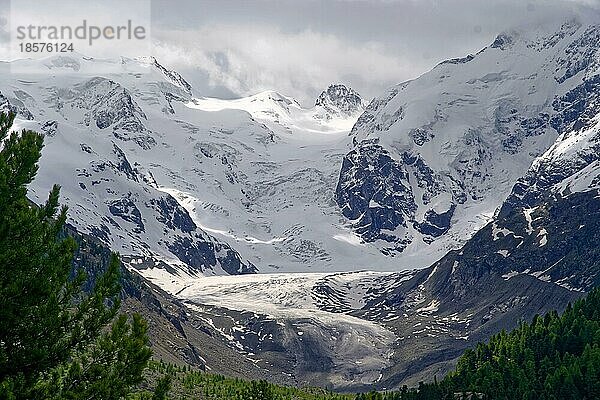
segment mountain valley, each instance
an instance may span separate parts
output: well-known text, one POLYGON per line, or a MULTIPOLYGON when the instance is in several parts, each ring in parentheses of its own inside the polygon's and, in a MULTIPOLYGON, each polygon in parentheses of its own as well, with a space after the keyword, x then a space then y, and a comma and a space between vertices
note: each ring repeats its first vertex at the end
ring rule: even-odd
POLYGON ((535 315, 564 308, 600 283, 598 260, 600 216, 600 26, 572 19, 556 27, 505 32, 476 54, 445 61, 417 79, 399 84, 369 102, 348 86, 332 84, 308 107, 273 90, 238 99, 203 98, 182 76, 153 58, 102 60, 77 55, 14 61, 1 67, 13 71, 0 76, 0 110, 18 114, 15 126, 43 132, 46 138, 39 174, 29 189, 29 198, 40 204, 54 183, 60 183, 72 230, 102 251, 119 251, 128 271, 124 305, 149 317, 155 351, 163 359, 212 371, 294 385, 321 386, 341 391, 392 389, 446 375, 464 350, 535 315))

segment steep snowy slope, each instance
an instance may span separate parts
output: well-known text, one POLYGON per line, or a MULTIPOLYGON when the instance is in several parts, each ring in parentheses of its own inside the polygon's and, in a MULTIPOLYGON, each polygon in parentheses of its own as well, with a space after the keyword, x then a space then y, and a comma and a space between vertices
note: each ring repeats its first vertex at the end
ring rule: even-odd
POLYGON ((199 183, 189 189, 176 194, 206 229, 217 234, 240 250, 265 272, 275 269, 287 272, 302 271, 349 271, 361 269, 393 270, 397 267, 393 261, 363 243, 349 228, 333 199, 339 166, 350 145, 349 130, 360 114, 362 103, 356 104, 355 93, 349 89, 342 90, 340 85, 333 85, 319 97, 327 100, 327 107, 317 105, 310 109, 303 109, 294 100, 273 92, 266 92, 243 99, 227 100, 196 98, 187 104, 191 109, 214 113, 222 111, 242 110, 249 113, 254 120, 264 125, 272 134, 271 140, 259 146, 247 141, 240 145, 233 145, 229 137, 239 138, 239 132, 231 135, 217 133, 205 138, 202 146, 208 158, 227 151, 232 172, 224 176, 219 161, 204 160, 202 167, 207 179, 200 181, 194 176, 186 176, 186 184, 199 183))
POLYGON ((553 145, 542 156, 535 160, 525 176, 518 181, 516 186, 501 210, 502 215, 516 208, 523 207, 533 210, 540 203, 552 196, 559 195, 563 196, 575 192, 585 192, 598 187, 599 182, 600 140, 600 68, 597 74, 588 77, 579 85, 554 101, 553 106, 557 112, 550 122, 561 135, 553 145))
MULTIPOLYGON (((135 256, 137 269, 157 267, 190 276, 205 273, 241 273, 254 272, 256 267, 242 259, 235 250, 199 229, 187 212, 173 197, 159 190, 146 162, 159 160, 147 157, 158 148, 164 151, 163 159, 175 152, 174 146, 165 141, 166 132, 157 130, 152 117, 173 115, 173 103, 190 100, 189 88, 177 74, 160 67, 156 60, 137 61, 124 59, 118 62, 63 56, 40 61, 49 73, 3 75, 1 79, 1 88, 7 109, 18 112, 17 126, 37 130, 46 134, 40 171, 29 193, 34 201, 42 200, 54 182, 62 186, 62 199, 70 207, 69 222, 81 232, 93 235, 127 258, 135 256), (87 68, 96 71, 101 66, 111 79, 87 74, 87 68), (137 162, 137 157, 146 158, 144 164, 137 162)), ((40 67, 40 62, 23 60, 12 64, 13 71, 25 71, 40 67)))
POLYGON ((384 304, 407 317, 393 322, 388 328, 403 339, 395 351, 395 366, 384 373, 384 384, 391 385, 404 381, 414 383, 433 374, 442 375, 452 367, 454 358, 464 349, 503 329, 512 329, 520 319, 528 320, 549 310, 562 310, 567 304, 600 284, 600 168, 596 154, 600 132, 600 111, 595 102, 590 102, 551 148, 536 160, 528 173, 514 188, 498 215, 475 235, 458 251, 451 252, 431 267, 421 271, 408 281, 370 302, 358 316, 367 317, 377 315, 378 304, 384 304), (429 305, 429 313, 418 312, 429 305), (413 357, 408 363, 404 357, 413 357))
POLYGON ((487 222, 510 192, 513 185, 528 169, 535 158, 547 150, 564 128, 557 115, 561 113, 568 119, 569 95, 577 87, 582 91, 593 91, 591 78, 599 69, 600 31, 597 26, 572 20, 555 29, 517 30, 499 35, 493 43, 476 54, 444 62, 417 79, 399 85, 371 103, 351 131, 355 147, 344 159, 336 193, 337 203, 363 240, 374 242, 386 253, 402 253, 402 261, 413 260, 415 265, 425 265, 461 243, 487 222))

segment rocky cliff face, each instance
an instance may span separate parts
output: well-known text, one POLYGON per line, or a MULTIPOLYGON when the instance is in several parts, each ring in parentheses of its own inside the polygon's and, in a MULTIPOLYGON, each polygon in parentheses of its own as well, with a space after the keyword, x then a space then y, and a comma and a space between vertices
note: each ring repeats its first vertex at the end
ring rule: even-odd
POLYGON ((315 107, 322 107, 330 116, 350 117, 362 112, 364 109, 364 103, 360 95, 355 91, 353 89, 341 84, 335 84, 331 85, 319 95, 315 103, 315 107))

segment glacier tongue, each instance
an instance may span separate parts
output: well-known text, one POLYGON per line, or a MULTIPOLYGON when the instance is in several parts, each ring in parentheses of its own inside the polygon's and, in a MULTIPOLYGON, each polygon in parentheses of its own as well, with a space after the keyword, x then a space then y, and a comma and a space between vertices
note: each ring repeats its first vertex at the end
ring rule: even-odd
MULTIPOLYGON (((213 306, 253 313, 264 320, 274 320, 278 328, 276 334, 264 328, 257 328, 267 342, 283 334, 282 344, 294 352, 299 377, 341 389, 345 387, 376 384, 382 376, 382 371, 391 365, 392 349, 397 339, 394 333, 380 324, 352 315, 387 289, 389 284, 409 280, 415 272, 399 274, 366 272, 345 273, 261 274, 239 276, 211 277, 174 281, 168 286, 168 290, 191 307, 213 306), (325 382, 322 372, 327 371, 325 382)), ((238 346, 245 349, 246 335, 241 335, 238 346)))

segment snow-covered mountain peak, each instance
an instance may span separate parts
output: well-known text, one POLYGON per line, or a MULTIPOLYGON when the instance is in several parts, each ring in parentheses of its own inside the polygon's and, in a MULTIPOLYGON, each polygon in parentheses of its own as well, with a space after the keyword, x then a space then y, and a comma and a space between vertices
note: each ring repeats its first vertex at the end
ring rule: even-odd
POLYGON ((563 132, 576 124, 570 116, 591 107, 596 78, 600 70, 600 30, 597 25, 570 20, 560 24, 527 30, 515 29, 499 35, 493 43, 476 54, 443 62, 417 79, 395 86, 382 96, 372 101, 351 131, 356 147, 344 160, 337 192, 338 204, 361 236, 368 241, 380 240, 384 251, 401 251, 405 258, 410 254, 446 252, 450 242, 455 245, 482 226, 511 191, 514 184, 529 168, 535 157, 542 155, 563 132))
POLYGON ((165 77, 168 81, 184 90, 187 93, 191 95, 192 93, 192 86, 176 71, 165 68, 154 56, 149 56, 147 57, 143 57, 137 58, 134 60, 144 63, 148 64, 157 69, 160 73, 164 74, 165 77))
POLYGON ((329 115, 349 117, 356 115, 364 111, 365 106, 363 100, 359 94, 351 88, 341 84, 332 84, 320 94, 315 103, 315 107, 321 107, 327 111, 329 115))
MULTIPOLYGON (((142 252, 200 266, 201 260, 187 260, 193 237, 186 231, 176 235, 160 228, 164 236, 147 236, 152 228, 167 226, 157 205, 162 197, 178 202, 182 216, 186 211, 207 243, 223 242, 261 268, 302 271, 311 268, 341 269, 427 265, 450 248, 457 246, 488 221, 535 158, 547 151, 559 135, 584 122, 573 120, 568 110, 579 110, 581 99, 590 103, 598 82, 591 79, 598 67, 598 31, 585 24, 566 23, 553 35, 509 33, 474 56, 444 62, 417 79, 395 86, 361 112, 363 101, 355 91, 343 85, 332 85, 320 95, 314 107, 304 108, 292 98, 272 90, 237 99, 193 98, 189 84, 177 73, 162 66, 155 58, 107 60, 90 59, 79 55, 56 57, 44 61, 20 60, 16 65, 49 63, 57 69, 70 69, 72 74, 0 75, 0 107, 18 112, 21 123, 48 133, 45 164, 57 163, 66 142, 77 158, 63 168, 61 177, 40 175, 39 193, 46 193, 45 185, 59 181, 72 205, 78 206, 78 227, 90 234, 101 228, 116 238, 113 245, 124 254, 134 255, 145 241, 151 244, 142 252), (101 66, 106 73, 94 76, 92 65, 101 66), (387 255, 401 253, 393 263, 387 255), (121 150, 116 155, 112 142, 121 150), (112 191, 106 182, 120 189, 112 191)), ((220 268, 211 261, 212 271, 241 271, 245 267, 229 267, 224 258, 220 268)))

